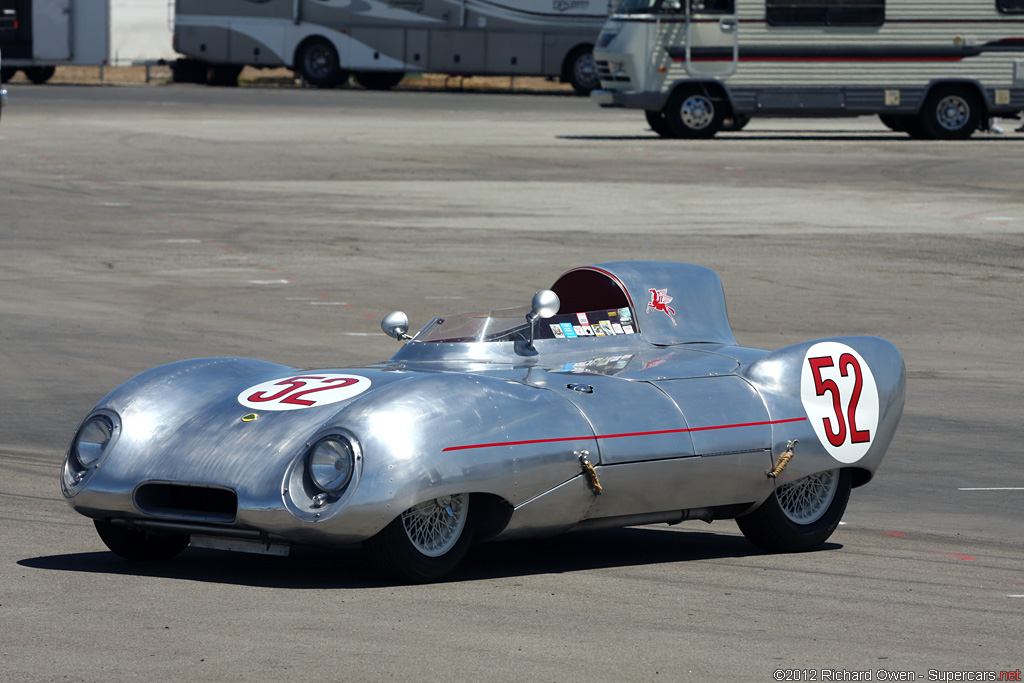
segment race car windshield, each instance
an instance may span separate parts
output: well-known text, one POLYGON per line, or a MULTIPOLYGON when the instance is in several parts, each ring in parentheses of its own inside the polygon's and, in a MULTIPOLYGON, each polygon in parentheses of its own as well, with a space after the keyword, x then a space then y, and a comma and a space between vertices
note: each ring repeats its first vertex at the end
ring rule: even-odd
POLYGON ((457 343, 514 341, 517 332, 528 333, 528 324, 525 317, 530 311, 529 307, 522 306, 507 309, 446 316, 434 319, 415 337, 415 341, 457 343))
MULTIPOLYGON (((418 342, 451 343, 490 342, 506 342, 529 338, 529 325, 526 321, 526 315, 531 311, 527 306, 492 311, 457 315, 434 318, 414 339, 418 342)), ((634 334, 639 332, 631 307, 626 306, 618 309, 603 308, 569 313, 560 313, 550 318, 537 321, 535 336, 536 340, 556 339, 571 340, 586 337, 615 337, 634 334)))

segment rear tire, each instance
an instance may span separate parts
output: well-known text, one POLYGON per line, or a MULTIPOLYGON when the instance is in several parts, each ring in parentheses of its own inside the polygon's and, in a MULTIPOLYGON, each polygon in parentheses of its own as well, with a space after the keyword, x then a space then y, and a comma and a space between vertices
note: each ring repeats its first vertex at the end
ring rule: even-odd
POLYGON ((6 83, 17 73, 18 69, 13 67, 0 67, 0 83, 6 83))
POLYGON ((576 95, 588 97, 591 92, 599 87, 600 83, 593 54, 593 47, 588 45, 579 47, 573 50, 567 58, 563 71, 563 81, 571 85, 576 95))
POLYGON ((846 508, 851 489, 851 476, 848 469, 821 472, 778 487, 760 507, 745 516, 737 518, 737 523, 744 536, 758 547, 771 552, 803 552, 815 549, 826 541, 837 527, 846 508))
POLYGON ((161 561, 168 560, 178 555, 189 545, 190 535, 174 534, 166 535, 115 525, 108 520, 97 520, 94 523, 99 536, 110 550, 123 558, 135 561, 161 561))
POLYGON ((366 541, 365 545, 375 563, 390 574, 414 583, 426 583, 439 580, 455 569, 465 556, 473 540, 475 522, 470 510, 470 494, 458 494, 433 499, 412 507, 404 512, 377 535, 366 541))
POLYGON ((707 94, 701 90, 682 88, 676 90, 669 99, 664 111, 668 125, 677 138, 710 139, 722 128, 723 118, 722 108, 707 94))
POLYGON ((937 86, 929 94, 925 101, 919 116, 921 129, 931 139, 957 140, 969 138, 977 129, 982 118, 982 104, 976 92, 967 86, 937 86))

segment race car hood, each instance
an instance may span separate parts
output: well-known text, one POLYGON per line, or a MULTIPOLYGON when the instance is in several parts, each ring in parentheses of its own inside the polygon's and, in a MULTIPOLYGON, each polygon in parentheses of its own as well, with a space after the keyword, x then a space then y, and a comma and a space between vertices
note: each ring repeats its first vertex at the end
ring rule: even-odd
POLYGON ((250 359, 217 358, 184 361, 156 368, 133 378, 106 396, 93 411, 116 415, 122 427, 88 487, 94 490, 99 487, 112 492, 147 481, 225 486, 236 491, 240 501, 266 499, 270 489, 279 489, 284 470, 315 433, 331 422, 343 408, 378 388, 411 375, 377 368, 306 370, 250 359))

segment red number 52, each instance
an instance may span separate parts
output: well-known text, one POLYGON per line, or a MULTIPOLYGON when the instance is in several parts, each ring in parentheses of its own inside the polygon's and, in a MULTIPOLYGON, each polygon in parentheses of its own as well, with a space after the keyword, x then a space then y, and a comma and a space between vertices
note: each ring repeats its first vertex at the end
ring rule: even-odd
POLYGON ((823 418, 826 435, 831 445, 838 447, 846 443, 848 434, 851 444, 870 442, 870 434, 868 430, 859 430, 856 425, 855 415, 863 387, 863 376, 860 364, 855 356, 849 353, 843 353, 839 359, 839 374, 843 377, 848 377, 852 368, 854 379, 852 391, 844 419, 843 404, 840 388, 834 379, 822 377, 822 369, 835 366, 832 356, 808 358, 817 396, 823 396, 827 393, 831 394, 834 414, 834 427, 832 417, 823 418))

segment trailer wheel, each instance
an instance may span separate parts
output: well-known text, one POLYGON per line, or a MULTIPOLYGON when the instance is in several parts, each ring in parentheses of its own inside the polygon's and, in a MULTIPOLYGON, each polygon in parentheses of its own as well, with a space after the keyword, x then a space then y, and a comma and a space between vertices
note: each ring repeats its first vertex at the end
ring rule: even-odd
POLYGON ((341 70, 338 54, 333 44, 325 38, 313 38, 300 47, 296 61, 297 69, 307 82, 317 87, 326 88, 334 88, 348 80, 348 72, 341 70))
POLYGON ((582 96, 589 96, 590 92, 599 87, 600 83, 593 54, 593 46, 585 45, 574 49, 566 59, 563 69, 562 81, 568 83, 573 87, 575 94, 582 96))
POLYGON ((951 140, 969 138, 978 127, 982 116, 982 105, 976 93, 966 86, 941 86, 933 89, 925 100, 920 115, 920 123, 924 133, 930 138, 951 140))
POLYGON ((741 131, 750 121, 751 117, 748 115, 734 115, 724 119, 722 129, 723 131, 734 132, 741 131))
POLYGON ((17 73, 18 69, 13 67, 0 67, 0 83, 6 83, 17 73))
POLYGON ((388 90, 396 86, 405 78, 405 72, 356 72, 354 76, 355 81, 365 88, 373 90, 388 90))
POLYGON ((687 89, 678 89, 671 96, 664 110, 667 123, 676 137, 705 139, 712 138, 723 126, 723 110, 703 91, 687 89))
POLYGON ((55 74, 55 66, 38 66, 36 67, 25 67, 23 70, 27 78, 34 84, 44 84, 55 74))
POLYGON ((668 124, 663 110, 645 110, 645 114, 647 122, 651 129, 662 138, 676 138, 668 124))

